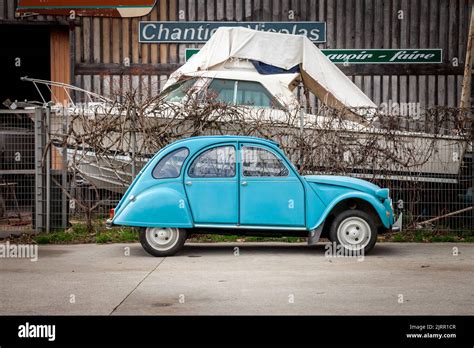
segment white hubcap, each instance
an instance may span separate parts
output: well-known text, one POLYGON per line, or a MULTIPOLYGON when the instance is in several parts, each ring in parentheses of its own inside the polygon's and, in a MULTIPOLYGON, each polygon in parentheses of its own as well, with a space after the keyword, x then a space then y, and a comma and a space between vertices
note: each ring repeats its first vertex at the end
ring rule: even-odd
POLYGON ((345 248, 353 250, 358 250, 362 249, 366 247, 370 241, 372 232, 370 227, 368 223, 364 219, 357 217, 349 217, 342 221, 339 226, 337 232, 338 240, 345 248))
POLYGON ((165 251, 171 249, 178 241, 179 230, 176 228, 146 228, 146 239, 150 246, 157 250, 161 251, 165 251))

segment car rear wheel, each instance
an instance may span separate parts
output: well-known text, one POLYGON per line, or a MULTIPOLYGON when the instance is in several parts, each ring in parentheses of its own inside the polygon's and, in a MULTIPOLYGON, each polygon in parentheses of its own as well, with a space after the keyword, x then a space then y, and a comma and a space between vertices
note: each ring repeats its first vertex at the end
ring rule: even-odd
POLYGON ((187 233, 185 229, 171 228, 149 227, 140 229, 140 242, 144 249, 150 254, 157 257, 172 256, 182 248, 187 237, 187 233))
POLYGON ((349 251, 355 251, 364 250, 364 253, 368 253, 375 245, 377 236, 377 229, 374 221, 365 211, 355 210, 347 210, 339 214, 334 220, 330 229, 330 240, 340 245, 345 249, 349 251))

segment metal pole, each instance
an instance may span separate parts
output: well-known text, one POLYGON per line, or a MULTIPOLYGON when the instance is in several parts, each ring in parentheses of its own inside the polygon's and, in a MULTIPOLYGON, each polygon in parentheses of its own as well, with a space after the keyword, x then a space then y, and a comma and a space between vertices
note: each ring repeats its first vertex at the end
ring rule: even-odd
POLYGON ((63 118, 62 127, 63 137, 62 160, 61 183, 63 189, 61 195, 62 195, 61 206, 61 226, 63 229, 67 228, 67 197, 65 191, 63 191, 67 189, 67 138, 68 116, 67 109, 63 106, 63 118))
POLYGON ((44 229, 44 224, 43 197, 44 193, 43 180, 43 173, 42 158, 43 150, 42 127, 42 113, 43 111, 40 107, 35 109, 34 137, 35 145, 35 228, 36 232, 42 232, 44 229))
POLYGON ((305 113, 302 106, 301 105, 299 110, 300 128, 300 142, 299 147, 300 145, 299 153, 300 151, 299 158, 300 156, 299 165, 302 166, 303 164, 304 155, 302 145, 303 147, 304 131, 304 115, 305 113))
POLYGON ((299 116, 300 122, 300 133, 301 137, 303 137, 304 129, 304 113, 305 113, 302 107, 300 107, 299 114, 300 118, 299 116))
POLYGON ((132 121, 131 119, 132 125, 131 139, 132 155, 132 169, 131 167, 132 180, 134 180, 136 176, 136 153, 137 149, 136 132, 135 123, 136 125, 136 116, 137 116, 136 112, 136 108, 134 107, 132 111, 132 121))
MULTIPOLYGON (((473 125, 471 118, 472 106, 471 96, 472 90, 472 79, 474 40, 474 6, 471 6, 471 10, 470 25, 468 35, 466 51, 465 65, 463 81, 461 93, 460 108, 467 110, 468 122, 466 126, 468 127, 473 125)), ((474 208, 471 212, 471 221, 474 221, 474 208)), ((471 163, 471 172, 473 171, 474 163, 471 163)), ((474 185, 474 176, 471 184, 474 185)), ((471 230, 473 227, 471 223, 471 225, 471 230)))
POLYGON ((45 108, 46 113, 46 117, 44 130, 45 144, 47 146, 46 161, 46 211, 46 232, 50 233, 51 225, 51 148, 50 144, 51 114, 51 110, 49 106, 45 108))

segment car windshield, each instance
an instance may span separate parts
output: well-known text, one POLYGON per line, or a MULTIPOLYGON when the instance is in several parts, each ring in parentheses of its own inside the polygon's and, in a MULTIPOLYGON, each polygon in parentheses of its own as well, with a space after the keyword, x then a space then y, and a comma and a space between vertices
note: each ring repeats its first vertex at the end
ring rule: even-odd
POLYGON ((198 78, 189 78, 189 79, 181 81, 167 88, 162 94, 164 102, 181 102, 186 96, 201 89, 199 97, 202 101, 205 97, 211 102, 219 102, 229 104, 249 106, 263 108, 273 108, 282 109, 281 105, 259 82, 251 81, 243 81, 227 79, 222 79, 214 78, 208 85, 206 94, 203 89, 201 83, 198 83, 198 78))
POLYGON ((281 106, 271 94, 267 91, 263 85, 258 82, 252 81, 245 81, 225 79, 216 79, 218 78, 212 80, 208 88, 208 95, 211 100, 217 101, 229 104, 243 105, 264 108, 281 108, 281 106))
POLYGON ((196 78, 192 78, 185 80, 181 81, 171 86, 164 91, 162 95, 164 101, 171 102, 179 102, 190 93, 192 93, 192 87, 196 84, 197 80, 196 78))

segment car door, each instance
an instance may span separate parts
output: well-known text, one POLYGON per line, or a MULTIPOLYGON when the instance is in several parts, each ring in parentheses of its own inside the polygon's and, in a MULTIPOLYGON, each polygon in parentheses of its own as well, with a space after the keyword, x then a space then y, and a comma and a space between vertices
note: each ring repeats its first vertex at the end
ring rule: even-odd
POLYGON ((303 185, 299 178, 278 153, 264 146, 241 142, 240 147, 240 205, 240 225, 304 227, 305 223, 305 195, 303 185))
POLYGON ((238 180, 236 158, 236 144, 229 143, 207 148, 199 153, 191 160, 184 177, 184 181, 186 192, 195 224, 232 224, 234 225, 238 223, 238 180))

